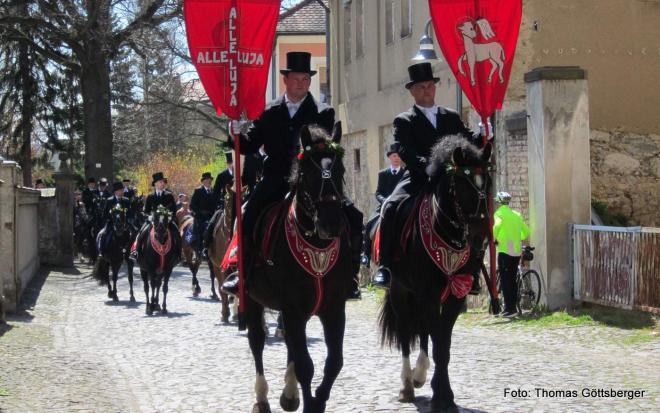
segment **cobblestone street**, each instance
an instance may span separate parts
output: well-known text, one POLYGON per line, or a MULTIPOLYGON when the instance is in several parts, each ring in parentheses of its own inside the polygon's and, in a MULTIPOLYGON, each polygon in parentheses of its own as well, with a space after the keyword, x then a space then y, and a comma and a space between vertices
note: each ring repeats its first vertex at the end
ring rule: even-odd
MULTIPOLYGON (((169 315, 148 317, 144 315, 144 293, 138 276, 134 286, 137 304, 129 304, 127 279, 123 272, 118 285, 119 303, 108 301, 105 287, 99 287, 88 277, 90 268, 81 264, 75 271, 43 270, 26 293, 23 312, 9 316, 8 325, 0 327, 0 412, 249 412, 254 401, 254 367, 245 334, 220 322, 220 304, 209 299, 210 287, 207 269, 201 270, 202 296, 192 298, 189 273, 179 266, 170 282, 169 315)), ((657 411, 660 400, 660 340, 625 342, 631 331, 595 326, 548 329, 512 326, 505 319, 476 324, 461 316, 454 332, 450 375, 457 402, 465 411, 572 411, 657 411), (580 395, 583 388, 646 391, 643 398, 590 398, 580 395), (578 397, 537 397, 533 389, 537 387, 552 390, 578 390, 578 397), (530 390, 530 396, 518 398, 505 395, 505 388, 530 390)), ((431 392, 429 384, 418 390, 416 404, 404 405, 398 402, 400 359, 397 353, 379 347, 376 325, 379 298, 365 290, 363 300, 348 303, 344 367, 334 387, 328 405, 328 412, 426 412, 431 392)), ((283 384, 286 354, 283 340, 270 337, 265 352, 265 369, 270 388, 269 399, 274 412, 280 412, 278 401, 283 384)), ((308 328, 309 343, 316 370, 315 383, 319 383, 325 351, 320 323, 314 318, 308 328)), ((275 328, 275 314, 267 314, 271 337, 275 328)))

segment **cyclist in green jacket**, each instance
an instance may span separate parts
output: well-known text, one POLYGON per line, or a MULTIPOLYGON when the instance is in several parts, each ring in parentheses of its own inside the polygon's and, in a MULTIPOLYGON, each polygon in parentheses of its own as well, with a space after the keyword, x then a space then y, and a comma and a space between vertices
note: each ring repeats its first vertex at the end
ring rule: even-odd
POLYGON ((529 228, 524 221, 520 213, 512 209, 508 206, 511 200, 511 195, 506 192, 498 192, 495 198, 496 202, 501 205, 496 211, 494 215, 494 219, 493 234, 497 243, 498 258, 497 263, 499 270, 502 292, 504 297, 505 309, 500 315, 507 317, 512 317, 517 313, 516 304, 518 294, 516 280, 516 275, 522 252, 522 241, 528 238, 530 234, 529 228))

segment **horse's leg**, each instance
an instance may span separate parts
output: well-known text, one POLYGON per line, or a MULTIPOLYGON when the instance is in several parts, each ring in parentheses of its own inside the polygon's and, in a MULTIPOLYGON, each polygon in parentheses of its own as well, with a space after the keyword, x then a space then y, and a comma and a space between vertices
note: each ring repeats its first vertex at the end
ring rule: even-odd
POLYGON ((163 303, 161 311, 161 314, 167 314, 167 304, 166 302, 168 290, 168 284, 170 276, 170 275, 169 271, 165 276, 163 282, 163 303))
POLYGON ((134 264, 132 260, 126 254, 125 259, 127 266, 128 277, 130 292, 130 302, 134 302, 136 301, 134 295, 133 285, 134 277, 133 279, 134 264))
POLYGON ((325 411, 325 406, 336 378, 343 367, 343 343, 346 317, 345 314, 345 305, 342 301, 341 307, 328 312, 321 316, 321 320, 323 327, 325 340, 327 351, 327 356, 325 362, 323 378, 315 393, 316 398, 316 402, 319 408, 318 411, 325 411))
POLYGON ((290 349, 287 346, 287 367, 285 375, 285 385, 280 398, 280 405, 284 411, 296 411, 300 404, 300 399, 297 379, 295 373, 295 365, 293 355, 290 349))
POLYGON ((213 300, 218 301, 220 300, 216 292, 215 285, 215 275, 212 263, 209 260, 208 264, 210 272, 211 285, 211 289, 212 293, 210 296, 213 300))
POLYGON ((430 366, 430 361, 428 355, 428 333, 424 332, 425 333, 420 334, 420 352, 417 359, 415 368, 413 369, 412 376, 413 384, 415 388, 421 388, 424 384, 426 380, 427 376, 427 372, 430 366))
POLYGON ((253 407, 252 413, 270 413, 270 409, 268 401, 268 385, 264 376, 263 357, 263 352, 266 338, 262 327, 261 322, 264 310, 262 306, 253 300, 246 296, 246 320, 247 324, 249 345, 255 362, 256 376, 255 386, 256 402, 253 407))
POLYGON ((488 83, 491 83, 492 79, 493 76, 498 67, 497 63, 496 62, 493 58, 490 58, 491 68, 488 78, 488 83))
POLYGON ((113 276, 112 277, 113 286, 112 293, 112 298, 114 302, 118 302, 117 287, 118 273, 120 269, 121 265, 121 261, 120 260, 117 264, 113 264, 112 267, 113 276))
POLYGON ((146 309, 145 311, 147 315, 152 315, 153 310, 152 310, 149 293, 150 293, 149 288, 149 274, 144 271, 145 270, 140 269, 140 272, 143 283, 143 287, 145 292, 146 300, 146 309))
POLYGON ((284 338, 285 332, 282 317, 282 315, 281 310, 278 314, 277 321, 277 325, 275 333, 275 337, 280 338, 284 338))
POLYGON ((161 310, 161 307, 159 303, 159 299, 160 291, 163 280, 163 275, 161 274, 156 276, 156 280, 154 283, 152 280, 152 304, 154 308, 155 312, 161 310))
POLYGON ((451 295, 442 306, 442 310, 439 314, 435 306, 431 306, 424 315, 427 321, 433 344, 433 357, 435 365, 435 370, 431 382, 431 386, 433 391, 432 402, 433 408, 447 409, 450 411, 458 411, 454 399, 454 395, 450 385, 448 373, 448 367, 450 356, 451 337, 454 324, 460 312, 462 306, 465 299, 458 299, 451 295))
MULTIPOLYGON (((221 321, 228 324, 230 315, 229 304, 229 296, 220 289, 219 290, 222 304, 221 313, 221 321)), ((209 264, 213 269, 213 274, 218 275, 218 285, 222 285, 224 278, 224 274, 221 269, 214 266, 209 259, 209 264)))
POLYGON ((398 340, 401 346, 402 360, 402 368, 400 377, 401 379, 402 386, 399 393, 398 401, 404 403, 410 403, 414 402, 415 394, 414 395, 413 376, 413 371, 411 368, 410 359, 411 347, 410 343, 411 339, 405 325, 403 328, 398 327, 397 330, 398 340))
POLYGON ((305 328, 307 323, 303 315, 297 314, 293 311, 289 310, 283 310, 282 314, 286 332, 285 339, 287 347, 293 355, 294 365, 296 377, 301 385, 303 396, 303 413, 310 413, 318 411, 313 404, 314 402, 311 391, 311 383, 314 373, 314 366, 307 347, 307 341, 305 328))

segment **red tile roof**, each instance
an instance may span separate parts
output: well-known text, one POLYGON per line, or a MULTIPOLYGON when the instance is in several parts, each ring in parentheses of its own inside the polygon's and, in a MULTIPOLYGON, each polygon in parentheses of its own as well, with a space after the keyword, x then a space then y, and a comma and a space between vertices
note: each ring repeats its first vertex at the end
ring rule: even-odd
MULTIPOLYGON (((324 34, 326 23, 326 12, 323 6, 316 0, 304 0, 280 15, 277 30, 277 34, 324 34)), ((327 6, 328 6, 328 0, 321 0, 327 6)))

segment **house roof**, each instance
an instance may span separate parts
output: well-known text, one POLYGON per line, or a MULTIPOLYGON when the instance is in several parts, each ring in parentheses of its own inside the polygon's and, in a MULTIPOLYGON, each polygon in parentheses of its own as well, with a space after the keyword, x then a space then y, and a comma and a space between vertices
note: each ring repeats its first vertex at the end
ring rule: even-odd
MULTIPOLYGON (((298 4, 280 15, 277 30, 277 34, 324 34, 326 23, 326 9, 316 0, 303 0, 298 4)), ((328 6, 328 0, 321 0, 326 7, 328 6)))

